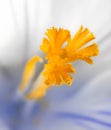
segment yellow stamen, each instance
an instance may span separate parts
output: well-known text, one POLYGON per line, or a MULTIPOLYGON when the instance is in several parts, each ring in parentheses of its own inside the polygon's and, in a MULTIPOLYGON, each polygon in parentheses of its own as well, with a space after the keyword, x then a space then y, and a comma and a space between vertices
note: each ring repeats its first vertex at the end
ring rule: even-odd
POLYGON ((20 86, 20 90, 23 91, 29 82, 30 82, 34 75, 35 71, 35 66, 37 61, 42 62, 42 59, 40 57, 36 56, 34 56, 31 60, 27 61, 29 62, 27 63, 24 71, 22 80, 20 86))
POLYGON ((46 92, 49 87, 46 83, 45 85, 43 74, 42 76, 42 72, 39 77, 37 79, 33 85, 32 90, 28 93, 26 94, 25 98, 28 99, 32 99, 36 100, 41 99, 44 95, 45 97, 46 92))
POLYGON ((68 60, 73 62, 77 60, 83 60, 90 64, 94 63, 93 62, 91 58, 93 56, 97 56, 99 52, 98 47, 96 43, 93 44, 84 48, 80 49, 79 50, 75 52, 76 53, 68 57, 70 58, 68 60))
POLYGON ((56 55, 63 56, 64 54, 63 44, 66 42, 67 42, 67 41, 70 37, 70 32, 67 30, 61 29, 61 28, 57 30, 57 29, 53 27, 52 29, 48 29, 46 33, 45 33, 47 37, 48 38, 43 38, 42 45, 41 44, 40 49, 46 53, 46 56, 48 59, 54 55, 56 55))
POLYGON ((66 48, 68 60, 70 62, 74 62, 76 60, 80 60, 80 59, 85 61, 89 63, 90 64, 94 63, 93 62, 91 58, 93 56, 97 56, 99 52, 98 47, 96 43, 91 45, 84 48, 83 47, 83 46, 96 37, 87 29, 88 28, 83 29, 82 25, 79 30, 75 36, 73 36, 75 37, 69 40, 67 45, 66 48))
MULTIPOLYGON (((73 67, 72 62, 74 62, 77 60, 82 60, 92 65, 93 61, 91 58, 94 56, 97 56, 99 52, 97 44, 95 43, 91 45, 83 47, 88 43, 88 42, 94 39, 95 39, 95 37, 92 32, 90 32, 88 28, 86 28, 84 29, 82 25, 80 28, 73 38, 72 39, 69 30, 61 29, 63 28, 57 29, 54 27, 50 29, 48 29, 46 33, 46 37, 43 38, 42 44, 40 47, 40 48, 46 55, 45 59, 46 57, 47 62, 44 66, 44 68, 41 73, 39 77, 36 79, 32 85, 32 90, 27 93, 26 96, 27 99, 39 99, 43 97, 46 93, 47 90, 51 87, 55 85, 60 86, 63 84, 65 84, 69 86, 72 84, 73 79, 72 74, 76 72, 75 68, 73 67)), ((37 61, 41 61, 43 60, 39 57, 36 56, 30 60, 27 64, 23 74, 23 78, 20 86, 20 90, 23 91, 28 84, 29 84, 33 77, 35 72, 35 65, 37 61)))
POLYGON ((45 66, 45 72, 44 70, 43 74, 46 78, 45 82, 46 84, 51 86, 56 85, 62 85, 64 83, 68 85, 72 83, 72 79, 73 79, 71 75, 69 74, 75 73, 75 69, 73 68, 72 64, 64 62, 66 61, 59 58, 61 57, 54 56, 56 57, 53 57, 52 61, 51 61, 47 64, 45 66))

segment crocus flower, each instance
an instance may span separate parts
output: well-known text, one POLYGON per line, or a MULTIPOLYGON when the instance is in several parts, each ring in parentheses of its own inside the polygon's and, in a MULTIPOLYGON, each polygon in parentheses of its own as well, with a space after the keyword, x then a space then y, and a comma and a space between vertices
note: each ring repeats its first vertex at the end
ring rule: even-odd
POLYGON ((0 130, 111 130, 111 80, 111 29, 110 25, 111 17, 111 1, 109 0, 57 0, 4 0, 0 2, 0 130), (32 92, 33 89, 31 87, 38 76, 43 69, 42 63, 37 62, 37 67, 36 67, 32 82, 28 82, 24 89, 30 88, 21 94, 18 90, 25 64, 34 56, 38 56, 45 60, 45 64, 49 63, 45 58, 46 53, 40 51, 41 41, 42 40, 44 31, 48 28, 54 26, 58 28, 62 27, 70 30, 71 38, 73 38, 73 36, 81 24, 87 27, 93 32, 96 37, 95 41, 99 47, 99 54, 97 57, 93 57, 94 63, 92 66, 82 61, 77 61, 72 64, 72 61, 71 63, 76 70, 76 74, 72 75, 74 78, 74 82, 72 82, 71 87, 68 87, 64 84, 59 87, 52 86, 43 97, 40 101, 36 100, 38 98, 31 98, 34 100, 25 100, 24 95, 30 94, 26 92, 32 92))

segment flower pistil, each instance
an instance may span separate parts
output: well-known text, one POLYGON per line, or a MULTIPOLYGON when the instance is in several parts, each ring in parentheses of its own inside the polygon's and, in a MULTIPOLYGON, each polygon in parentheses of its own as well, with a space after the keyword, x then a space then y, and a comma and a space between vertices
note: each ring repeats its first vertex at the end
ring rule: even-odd
MULTIPOLYGON (((45 96, 47 90, 53 86, 60 86, 63 84, 65 84, 69 86, 72 84, 73 80, 72 74, 77 72, 76 71, 75 68, 74 68, 72 63, 76 61, 77 60, 82 60, 90 64, 94 63, 93 62, 92 58, 93 56, 97 56, 99 52, 98 47, 99 46, 95 43, 92 44, 88 46, 86 46, 87 43, 94 39, 95 39, 95 37, 91 31, 87 28, 83 28, 83 26, 81 26, 77 33, 73 36, 75 37, 71 37, 70 32, 69 30, 64 29, 60 28, 58 29, 54 27, 51 27, 53 28, 47 30, 45 34, 47 36, 42 39, 42 46, 41 44, 40 48, 45 54, 46 55, 45 58, 47 61, 47 62, 44 66, 44 68, 41 73, 40 75, 35 81, 32 86, 32 90, 27 93, 29 94, 26 94, 26 98, 31 99, 39 99, 45 96)), ((23 91, 25 91, 24 90, 32 79, 34 75, 35 71, 35 66, 38 60, 40 63, 42 60, 40 57, 36 56, 27 62, 23 75, 22 81, 20 86, 20 90, 23 91)))

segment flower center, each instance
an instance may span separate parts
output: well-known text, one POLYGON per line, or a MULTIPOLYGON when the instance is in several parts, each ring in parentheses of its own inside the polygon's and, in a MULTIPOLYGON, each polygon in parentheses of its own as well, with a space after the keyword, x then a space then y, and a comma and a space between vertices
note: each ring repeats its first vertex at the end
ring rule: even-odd
MULTIPOLYGON (((84 29, 82 25, 76 34, 72 39, 69 30, 63 29, 61 28, 57 29, 53 27, 53 28, 47 30, 45 34, 46 34, 46 37, 43 38, 42 44, 40 47, 40 48, 46 55, 45 59, 46 57, 47 62, 44 66, 44 68, 39 76, 32 86, 32 90, 26 95, 27 98, 32 99, 39 99, 43 97, 46 93, 47 90, 51 87, 56 86, 60 86, 63 84, 65 84, 69 86, 72 84, 73 79, 72 74, 76 72, 76 71, 72 64, 74 62, 77 60, 82 60, 92 65, 93 61, 91 58, 94 56, 97 56, 99 51, 96 43, 91 44, 93 45, 85 46, 84 48, 84 44, 85 45, 92 40, 96 38, 95 37, 92 32, 88 31, 90 30, 86 28, 84 29)), ((20 86, 20 90, 23 91, 25 89, 32 79, 34 75, 35 71, 35 66, 38 61, 41 62, 42 60, 40 57, 36 56, 27 62, 23 75, 23 78, 20 86)))

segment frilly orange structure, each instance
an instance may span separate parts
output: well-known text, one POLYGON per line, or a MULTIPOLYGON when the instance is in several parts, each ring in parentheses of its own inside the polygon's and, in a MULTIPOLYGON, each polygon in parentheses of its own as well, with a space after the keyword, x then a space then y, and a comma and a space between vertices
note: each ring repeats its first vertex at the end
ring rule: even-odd
MULTIPOLYGON (((44 65, 44 69, 41 72, 40 76, 38 77, 32 86, 32 90, 30 91, 26 94, 26 98, 31 99, 40 99, 44 96, 45 96, 47 90, 51 87, 56 86, 60 86, 63 84, 65 84, 69 86, 72 84, 73 79, 72 74, 75 73, 76 73, 76 71, 72 64, 74 62, 77 60, 82 60, 92 65, 93 61, 91 58, 94 56, 97 56, 99 52, 98 47, 99 46, 95 43, 92 44, 88 46, 83 47, 85 45, 92 40, 96 38, 95 37, 91 31, 87 28, 83 28, 83 26, 81 26, 77 33, 73 36, 75 37, 71 37, 70 31, 62 28, 56 29, 58 28, 52 27, 51 29, 47 29, 47 30, 45 34, 47 36, 43 38, 42 44, 40 47, 40 48, 45 54, 46 55, 45 58, 47 61, 48 62, 44 65)), ((36 56, 34 56, 31 60, 27 61, 29 62, 27 63, 24 71, 22 80, 20 86, 20 90, 23 91, 25 90, 29 83, 33 78, 35 71, 35 66, 37 62, 42 62, 42 60, 40 57, 36 56)))

